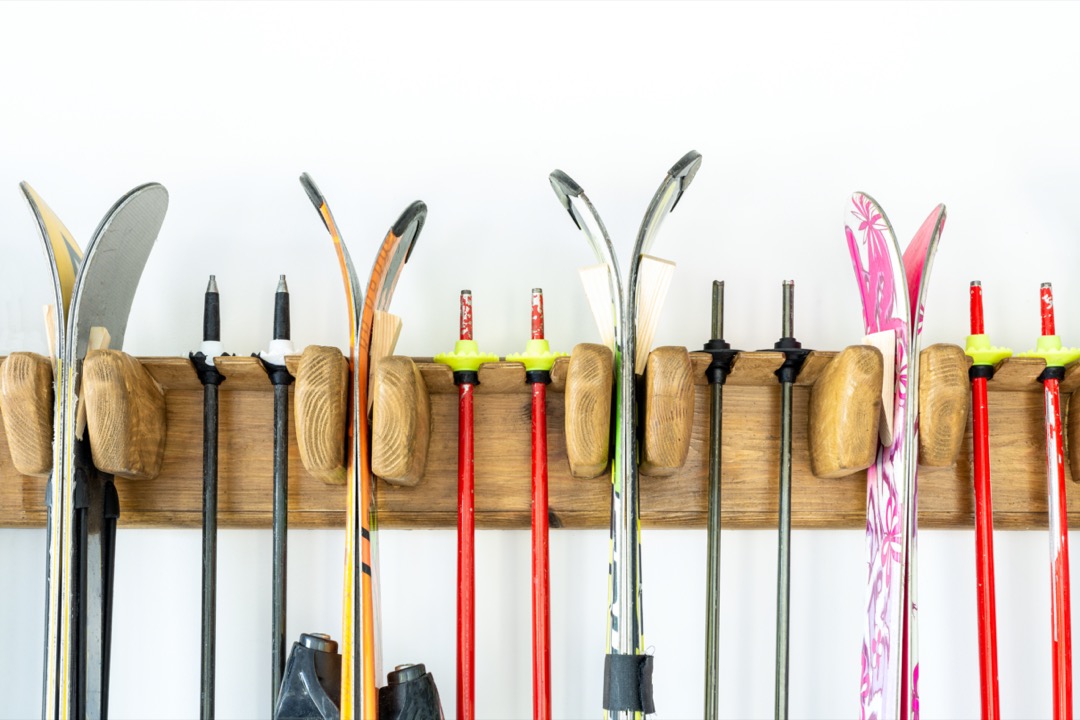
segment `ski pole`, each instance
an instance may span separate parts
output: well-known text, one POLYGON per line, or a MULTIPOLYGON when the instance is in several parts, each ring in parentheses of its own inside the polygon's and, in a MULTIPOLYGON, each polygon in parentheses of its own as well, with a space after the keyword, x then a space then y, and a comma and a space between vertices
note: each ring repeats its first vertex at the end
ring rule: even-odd
POLYGON ((273 514, 273 585, 271 642, 272 679, 271 708, 276 708, 279 691, 284 674, 286 654, 285 633, 287 580, 288 448, 288 415, 289 411, 288 386, 295 380, 285 366, 285 356, 293 353, 290 328, 289 294, 284 275, 281 274, 275 296, 273 335, 268 351, 260 353, 259 357, 274 387, 273 514))
POLYGON ((542 288, 533 288, 531 302, 531 338, 524 353, 508 355, 506 361, 523 363, 526 371, 526 381, 531 385, 532 481, 531 526, 532 530, 533 691, 533 720, 549 720, 551 716, 549 564, 548 542, 549 530, 546 401, 546 386, 551 380, 550 371, 556 358, 566 353, 552 353, 544 332, 544 313, 542 288))
POLYGON ((790 564, 790 530, 793 388, 794 382, 808 353, 793 336, 794 294, 794 280, 783 281, 782 337, 775 343, 774 348, 784 353, 786 359, 776 373, 781 385, 781 423, 780 446, 779 501, 779 533, 778 554, 775 717, 779 720, 786 719, 788 714, 790 564))
POLYGON ((473 339, 472 295, 470 290, 462 290, 460 297, 460 337, 453 352, 437 355, 434 359, 450 366, 453 371, 454 382, 459 388, 458 439, 458 546, 457 651, 457 717, 461 720, 472 720, 475 713, 475 676, 474 672, 475 650, 475 594, 474 545, 474 454, 473 431, 473 388, 479 384, 478 369, 483 362, 496 362, 497 356, 479 353, 477 344, 473 339))
POLYGON ((216 606, 218 463, 218 386, 226 379, 215 366, 215 358, 225 354, 223 345, 220 341, 220 309, 219 294, 215 276, 211 275, 204 297, 203 339, 199 351, 189 356, 204 390, 203 407, 203 510, 202 545, 202 606, 201 629, 200 720, 213 720, 215 713, 216 641, 216 606))
POLYGON ((1042 333, 1035 350, 1017 355, 1044 358, 1047 366, 1039 377, 1044 387, 1045 409, 1045 429, 1051 562, 1051 583, 1053 706, 1055 720, 1072 717, 1071 665, 1071 625, 1067 525, 1063 444, 1060 409, 1060 383, 1064 376, 1064 366, 1080 357, 1080 350, 1062 348, 1060 339, 1055 333, 1055 327, 1052 288, 1050 283, 1041 283, 1040 302, 1042 333))
POLYGON ((997 720, 1000 716, 997 662, 995 596, 993 547, 993 525, 990 467, 987 383, 993 377, 995 365, 1012 353, 1007 349, 992 347, 985 332, 981 283, 973 280, 970 287, 970 333, 966 345, 966 352, 972 359, 969 375, 972 387, 973 443, 973 480, 975 501, 978 626, 981 687, 980 694, 983 720, 997 720))
POLYGON ((710 388, 709 484, 708 492, 707 565, 706 611, 705 720, 719 720, 719 643, 721 508, 722 411, 723 405, 723 386, 732 367, 737 350, 732 350, 729 343, 723 340, 723 319, 724 281, 714 281, 712 287, 712 337, 703 348, 713 358, 706 372, 710 388))

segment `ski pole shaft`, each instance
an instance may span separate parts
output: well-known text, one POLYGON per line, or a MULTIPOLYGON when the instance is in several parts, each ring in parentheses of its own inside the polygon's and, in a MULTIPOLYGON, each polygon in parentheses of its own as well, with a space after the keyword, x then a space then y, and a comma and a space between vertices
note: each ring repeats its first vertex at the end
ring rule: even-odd
POLYGON ((201 658, 200 720, 213 720, 215 713, 216 643, 217 496, 218 444, 218 386, 214 383, 205 383, 204 388, 203 493, 202 570, 201 658))
MULTIPOLYGON (((775 707, 775 717, 779 720, 786 718, 788 713, 789 628, 790 574, 790 520, 792 441, 792 406, 793 378, 781 376, 781 412, 778 563, 776 664, 775 707)), ((793 281, 784 281, 783 288, 782 338, 793 338, 793 281)))
MULTIPOLYGON (((548 551, 549 527, 546 402, 546 382, 550 380, 550 374, 546 371, 527 372, 527 379, 532 379, 531 429, 532 435, 532 562, 533 586, 533 720, 547 720, 551 717, 549 595, 549 556, 548 551)), ((532 291, 531 340, 544 340, 543 292, 537 288, 532 291)))
MULTIPOLYGON (((705 720, 719 720, 719 673, 720 645, 719 638, 720 616, 720 530, 723 384, 727 372, 724 368, 715 368, 711 365, 708 374, 710 385, 710 414, 707 549, 706 624, 705 697, 705 720)), ((706 347, 707 352, 713 344, 719 352, 726 344, 723 340, 723 312, 724 282, 714 281, 712 288, 712 339, 706 347)))
MULTIPOLYGON (((1046 368, 1041 377, 1044 387, 1045 413, 1045 428, 1052 587, 1051 598, 1052 634, 1053 704, 1055 720, 1072 717, 1071 662, 1071 622, 1067 525, 1063 443, 1060 406, 1060 381, 1065 376, 1061 358, 1052 364, 1048 355, 1046 368)), ((1050 283, 1042 283, 1040 290, 1040 307, 1042 334, 1040 341, 1060 348, 1060 341, 1055 336, 1053 296, 1050 283)))
POLYGON ((199 352, 190 354, 190 359, 204 388, 203 405, 203 474, 201 644, 200 681, 200 720, 213 720, 215 713, 216 641, 217 502, 218 496, 218 385, 225 379, 215 366, 215 358, 225 354, 220 339, 220 297, 215 276, 211 275, 204 296, 203 339, 199 352))
POLYGON ((268 351, 260 355, 263 366, 274 388, 273 503, 272 519, 272 606, 271 629, 271 707, 276 709, 279 692, 284 674, 287 648, 285 637, 287 609, 288 449, 289 385, 294 381, 285 364, 285 356, 292 353, 289 292, 284 275, 281 275, 276 292, 272 340, 268 351))
MULTIPOLYGON (((475 378, 462 372, 459 383, 458 509, 458 668, 457 717, 463 720, 470 720, 474 717, 475 681, 474 671, 475 655, 475 605, 474 492, 473 389, 475 378)), ((471 292, 466 290, 460 295, 460 339, 464 341, 473 340, 471 292)))
MULTIPOLYGON (((995 594, 993 551, 993 527, 990 468, 987 381, 993 375, 993 365, 976 362, 971 367, 973 432, 973 475, 975 496, 977 595, 980 675, 981 679, 980 697, 983 720, 997 720, 1000 716, 997 663, 995 594)), ((981 284, 976 281, 971 283, 971 336, 985 335, 981 284)))

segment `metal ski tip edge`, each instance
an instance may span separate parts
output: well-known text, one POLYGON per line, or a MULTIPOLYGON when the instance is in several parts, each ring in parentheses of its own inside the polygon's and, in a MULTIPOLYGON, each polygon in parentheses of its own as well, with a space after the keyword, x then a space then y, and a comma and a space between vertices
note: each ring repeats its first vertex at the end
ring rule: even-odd
POLYGON ((673 212, 680 201, 683 194, 692 182, 700 167, 702 160, 701 154, 693 150, 690 150, 672 166, 668 173, 669 176, 679 181, 680 185, 678 195, 673 203, 669 212, 673 212))
POLYGON ((416 242, 420 235, 426 221, 427 207, 423 201, 417 200, 408 206, 391 228, 390 232, 396 237, 401 238, 408 244, 408 250, 404 259, 405 264, 409 261, 416 242))
POLYGON ((324 197, 312 178, 308 173, 305 172, 300 175, 299 180, 309 199, 318 211, 323 222, 328 231, 330 230, 329 226, 326 221, 322 216, 321 208, 327 204, 324 197))

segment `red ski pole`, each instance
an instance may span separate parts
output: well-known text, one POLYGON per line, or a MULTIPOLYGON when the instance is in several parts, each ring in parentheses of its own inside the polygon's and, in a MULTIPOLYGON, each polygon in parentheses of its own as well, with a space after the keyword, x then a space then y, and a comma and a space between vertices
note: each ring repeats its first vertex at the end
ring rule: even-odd
POLYGON ((459 388, 458 441, 458 538, 457 659, 457 717, 461 720, 473 720, 475 713, 475 607, 474 497, 473 387, 479 383, 478 370, 481 364, 497 360, 497 356, 480 353, 473 338, 472 297, 470 290, 462 290, 460 298, 460 338, 453 352, 437 355, 434 359, 450 366, 454 372, 454 382, 459 388))
POLYGON ((993 546, 993 525, 990 468, 987 381, 992 378, 996 364, 1012 354, 1010 350, 991 346, 984 330, 981 282, 972 281, 970 291, 970 309, 971 325, 966 347, 967 354, 972 357, 972 365, 969 371, 972 387, 973 437, 973 479, 975 500, 977 593, 980 673, 981 679, 980 694, 983 720, 997 720, 1000 716, 998 684, 993 546))
POLYGON ((565 353, 552 353, 544 336, 544 314, 542 289, 533 288, 531 303, 531 337, 525 353, 506 356, 508 361, 524 363, 526 371, 526 382, 531 385, 532 394, 531 417, 532 447, 532 501, 531 525, 532 529, 533 693, 533 720, 551 720, 550 653, 550 625, 548 540, 549 528, 546 403, 546 385, 551 381, 550 372, 556 358, 565 353))
POLYGON ((1023 355, 1043 357, 1047 366, 1039 378, 1044 387, 1049 522, 1051 551, 1051 581, 1053 708, 1055 720, 1072 719, 1071 663, 1071 626, 1066 503, 1060 405, 1060 383, 1064 376, 1064 366, 1080 357, 1080 350, 1064 349, 1055 333, 1052 289, 1050 283, 1042 283, 1040 291, 1042 333, 1035 351, 1023 355))

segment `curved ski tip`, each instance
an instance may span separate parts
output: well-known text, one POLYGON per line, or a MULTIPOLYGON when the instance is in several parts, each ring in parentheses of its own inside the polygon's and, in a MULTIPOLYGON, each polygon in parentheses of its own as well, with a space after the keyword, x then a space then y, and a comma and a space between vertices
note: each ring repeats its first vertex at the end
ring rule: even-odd
POLYGON ((700 167, 702 159, 701 154, 692 150, 687 153, 674 164, 668 172, 668 176, 679 182, 679 190, 669 212, 673 211, 680 201, 683 194, 695 177, 700 167))
POLYGON ((561 170, 555 169, 549 176, 549 181, 553 189, 560 200, 564 207, 569 208, 571 197, 577 197, 583 194, 583 189, 571 177, 561 170))
POLYGON ((299 180, 307 195, 316 208, 320 208, 325 203, 325 199, 321 192, 309 174, 304 172, 300 175, 299 180))
POLYGON ((401 238, 403 242, 407 243, 408 247, 404 262, 408 262, 416 242, 426 221, 427 207, 423 201, 417 200, 408 206, 391 228, 390 232, 396 237, 401 238))

